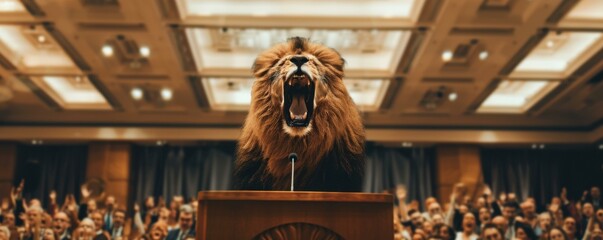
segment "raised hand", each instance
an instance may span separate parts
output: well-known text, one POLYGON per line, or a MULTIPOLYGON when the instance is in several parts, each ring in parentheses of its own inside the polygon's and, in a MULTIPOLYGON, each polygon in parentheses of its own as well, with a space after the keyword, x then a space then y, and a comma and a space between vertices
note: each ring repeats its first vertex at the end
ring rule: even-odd
POLYGON ((5 198, 2 199, 1 209, 3 212, 8 210, 10 206, 9 203, 9 199, 5 198))
POLYGON ((458 183, 454 185, 451 198, 455 199, 460 202, 462 200, 461 197, 463 197, 465 195, 466 191, 465 185, 462 183, 458 183))
POLYGON ((54 190, 52 190, 49 195, 50 202, 53 204, 56 204, 56 191, 54 190))
POLYGON ((485 185, 484 188, 483 194, 489 196, 493 193, 492 192, 489 186, 487 185, 485 185))
POLYGON ((87 187, 88 186, 84 184, 84 185, 81 186, 81 193, 84 200, 85 198, 85 200, 89 198, 92 193, 87 187))
POLYGON ((20 198, 22 192, 24 188, 24 179, 22 179, 19 184, 15 189, 14 186, 11 190, 11 199, 14 201, 19 198, 20 198))
POLYGON ((405 200, 407 196, 407 192, 405 187, 401 185, 399 186, 397 186, 396 191, 396 195, 399 200, 405 200))
POLYGON ((22 191, 23 191, 25 182, 23 178, 20 182, 20 183, 17 189, 20 194, 22 191))
POLYGON ((561 199, 563 203, 567 202, 567 189, 564 187, 563 187, 560 194, 560 199, 561 199))

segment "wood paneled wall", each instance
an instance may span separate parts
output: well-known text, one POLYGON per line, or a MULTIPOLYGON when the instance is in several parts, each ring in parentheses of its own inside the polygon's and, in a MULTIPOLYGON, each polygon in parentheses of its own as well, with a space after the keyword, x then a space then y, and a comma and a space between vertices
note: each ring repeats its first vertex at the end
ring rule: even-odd
POLYGON ((7 198, 9 197, 16 166, 17 151, 16 144, 12 143, 0 143, 0 198, 7 198))
POLYGON ((129 175, 130 171, 130 154, 131 148, 129 143, 123 143, 103 142, 101 143, 91 143, 89 146, 89 154, 86 175, 87 178, 99 178, 104 180, 106 184, 105 190, 106 194, 115 196, 117 203, 122 207, 127 208, 129 175))
POLYGON ((437 191, 439 198, 439 200, 447 202, 455 184, 461 182, 467 186, 469 195, 473 197, 480 189, 483 185, 483 180, 481 168, 480 151, 478 146, 470 145, 446 145, 437 147, 437 158, 436 162, 437 176, 437 191))

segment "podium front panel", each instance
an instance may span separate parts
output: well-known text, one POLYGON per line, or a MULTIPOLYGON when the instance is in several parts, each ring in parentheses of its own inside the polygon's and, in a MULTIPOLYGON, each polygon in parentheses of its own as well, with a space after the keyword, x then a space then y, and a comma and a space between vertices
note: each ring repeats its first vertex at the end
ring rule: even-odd
POLYGON ((270 239, 271 234, 279 236, 290 235, 301 236, 306 235, 319 236, 337 236, 341 239, 393 239, 393 209, 392 196, 387 194, 345 193, 315 192, 246 191, 215 191, 215 192, 199 192, 199 204, 197 220, 197 239, 253 239, 261 235, 266 239, 270 239))

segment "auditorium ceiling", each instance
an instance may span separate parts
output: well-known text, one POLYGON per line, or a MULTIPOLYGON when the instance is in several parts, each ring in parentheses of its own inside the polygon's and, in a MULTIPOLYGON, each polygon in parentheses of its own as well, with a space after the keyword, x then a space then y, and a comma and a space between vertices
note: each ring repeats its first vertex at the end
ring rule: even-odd
POLYGON ((599 132, 587 141, 596 142, 603 137, 603 0, 593 0, 267 0, 0 0, 0 127, 133 127, 238 129, 244 120, 249 103, 252 80, 250 69, 255 56, 263 50, 292 36, 303 36, 337 49, 346 60, 346 86, 362 113, 369 131, 440 129, 454 131, 469 130, 550 131, 599 132))

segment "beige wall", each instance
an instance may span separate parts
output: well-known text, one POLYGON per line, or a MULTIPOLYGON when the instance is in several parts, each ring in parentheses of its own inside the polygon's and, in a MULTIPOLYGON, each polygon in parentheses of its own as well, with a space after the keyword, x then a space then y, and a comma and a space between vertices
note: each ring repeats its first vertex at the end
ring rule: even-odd
POLYGON ((0 198, 9 197, 16 166, 16 144, 10 143, 0 143, 0 198))
POLYGON ((128 188, 130 168, 130 152, 131 148, 129 143, 116 143, 105 142, 101 143, 91 143, 89 146, 89 154, 86 174, 86 178, 101 178, 106 182, 105 191, 108 195, 114 195, 118 203, 121 207, 126 207, 128 198, 128 188))

